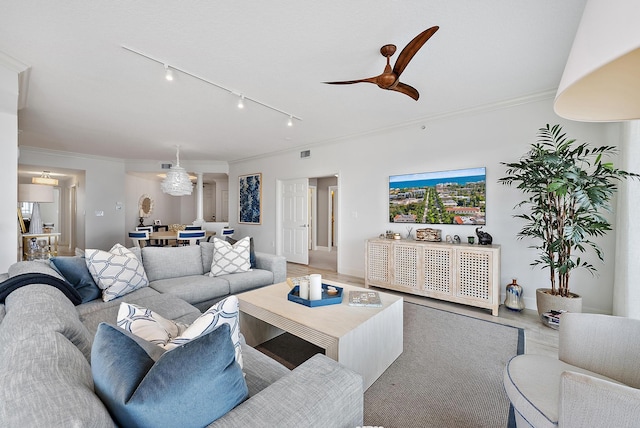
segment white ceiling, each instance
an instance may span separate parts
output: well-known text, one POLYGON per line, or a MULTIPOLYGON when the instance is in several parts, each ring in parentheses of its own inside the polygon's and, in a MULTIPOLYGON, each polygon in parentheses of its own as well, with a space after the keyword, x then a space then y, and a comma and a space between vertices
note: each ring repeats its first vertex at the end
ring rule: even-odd
POLYGON ((266 1, 72 0, 0 0, 0 51, 30 66, 27 105, 19 114, 20 145, 128 159, 174 160, 176 143, 181 145, 181 159, 232 161, 276 151, 305 147, 404 124, 557 88, 586 0, 383 0, 266 1), (383 44, 396 43, 399 52, 416 34, 436 24, 441 28, 413 58, 400 80, 416 88, 422 94, 418 102, 397 92, 385 91, 366 83, 344 86, 324 85, 322 81, 359 79, 380 74, 386 62, 378 51, 383 44), (287 116, 247 101, 243 111, 236 108, 238 97, 179 72, 174 82, 166 82, 162 65, 122 49, 124 45, 303 119, 287 127, 287 116))

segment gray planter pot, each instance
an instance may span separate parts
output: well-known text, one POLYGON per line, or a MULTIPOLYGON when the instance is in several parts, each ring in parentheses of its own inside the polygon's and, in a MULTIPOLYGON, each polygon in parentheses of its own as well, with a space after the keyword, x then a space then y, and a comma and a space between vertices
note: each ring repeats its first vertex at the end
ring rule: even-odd
POLYGON ((547 288, 540 288, 536 290, 536 299, 538 314, 540 315, 551 310, 564 310, 570 312, 582 312, 582 297, 576 294, 571 293, 573 297, 564 297, 550 294, 551 289, 547 288))

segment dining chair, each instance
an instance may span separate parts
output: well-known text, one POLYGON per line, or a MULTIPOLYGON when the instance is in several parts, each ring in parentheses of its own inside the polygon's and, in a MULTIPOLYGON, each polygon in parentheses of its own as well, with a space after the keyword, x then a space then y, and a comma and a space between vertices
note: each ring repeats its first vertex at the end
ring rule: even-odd
POLYGON ((188 245, 197 245, 200 241, 206 237, 206 231, 201 229, 197 230, 184 230, 178 231, 176 237, 179 246, 182 243, 188 243, 188 245))
MULTIPOLYGON (((148 231, 149 235, 150 236, 154 231, 154 227, 151 225, 147 226, 136 226, 136 231, 148 231)), ((153 240, 153 241, 149 238, 147 242, 146 241, 145 246, 164 246, 164 242, 160 240, 153 240)))
POLYGON ((132 231, 128 232, 128 237, 133 241, 133 245, 136 247, 141 248, 145 246, 145 244, 149 239, 149 231, 147 230, 139 230, 141 231, 135 230, 137 231, 132 231))

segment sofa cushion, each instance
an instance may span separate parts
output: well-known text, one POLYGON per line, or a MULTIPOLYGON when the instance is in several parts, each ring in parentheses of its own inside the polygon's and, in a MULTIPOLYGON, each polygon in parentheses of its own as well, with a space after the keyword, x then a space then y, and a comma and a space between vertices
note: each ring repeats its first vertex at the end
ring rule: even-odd
POLYGON ((235 294, 269 284, 273 284, 274 279, 272 271, 257 269, 255 269, 250 272, 225 275, 219 277, 229 282, 230 294, 235 294))
POLYGON ((156 361, 134 340, 122 329, 103 323, 98 328, 92 351, 92 370, 96 392, 120 426, 161 426, 202 427, 222 416, 244 400, 248 391, 242 372, 234 358, 234 348, 230 338, 230 327, 226 324, 183 345, 162 354, 156 361))
POLYGON ((97 285, 102 289, 102 298, 106 302, 127 294, 137 289, 148 286, 148 280, 143 266, 132 252, 120 244, 116 244, 107 252, 96 249, 85 249, 85 258, 88 269, 97 285))
POLYGON ((23 261, 15 263, 8 268, 8 272, 9 278, 19 275, 27 273, 41 273, 51 275, 64 280, 64 278, 59 272, 52 268, 48 260, 38 260, 36 261, 23 261))
POLYGON ((225 296, 230 294, 229 282, 225 279, 203 275, 190 276, 151 281, 150 287, 164 294, 170 294, 186 301, 192 304, 198 303, 225 296))
POLYGON ((190 324, 201 315, 200 311, 188 303, 174 296, 160 293, 148 287, 137 290, 123 297, 107 302, 103 302, 98 300, 83 304, 77 307, 80 319, 87 328, 91 334, 95 333, 100 322, 116 323, 120 303, 124 301, 148 308, 154 312, 163 314, 164 317, 181 323, 190 324))
MULTIPOLYGON (((214 246, 213 242, 206 241, 202 241, 199 245, 201 250, 202 263, 203 267, 203 273, 207 275, 210 271, 213 260, 214 246)), ((211 238, 213 237, 208 237, 211 238)))
MULTIPOLYGON (((51 286, 40 284, 34 284, 17 289, 7 297, 5 306, 6 314, 1 325, 3 331, 10 331, 9 337, 11 341, 27 341, 31 338, 46 331, 59 333, 75 346, 89 362, 92 339, 92 335, 80 320, 76 308, 61 291, 51 286)), ((2 340, 3 346, 7 343, 2 340)))
POLYGON ((80 295, 82 303, 94 300, 101 296, 101 290, 94 281, 87 267, 84 257, 78 257, 74 256, 70 257, 61 256, 59 257, 54 257, 50 259, 51 264, 69 283, 73 285, 80 295))
POLYGON ((0 348, 0 386, 0 425, 7 427, 116 427, 102 401, 93 392, 93 384, 90 365, 78 348, 59 332, 51 330, 35 333, 26 340, 15 340, 10 330, 5 328, 4 323, 0 327, 0 340, 3 344, 0 348))
POLYGON ((213 239, 214 247, 213 260, 209 275, 212 276, 218 276, 222 275, 249 271, 251 269, 250 260, 250 239, 247 237, 237 241, 234 245, 219 239, 213 239))
POLYGON ((142 255, 144 267, 150 282, 165 279, 204 274, 202 263, 201 248, 197 245, 192 246, 170 247, 146 247, 142 248, 142 255))

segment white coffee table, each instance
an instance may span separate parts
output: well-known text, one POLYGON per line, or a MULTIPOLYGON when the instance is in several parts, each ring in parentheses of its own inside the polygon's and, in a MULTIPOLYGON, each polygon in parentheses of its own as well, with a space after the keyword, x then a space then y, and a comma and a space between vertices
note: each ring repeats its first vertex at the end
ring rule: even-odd
POLYGON ((240 324, 241 330, 249 346, 255 346, 279 335, 286 331, 325 350, 326 355, 363 376, 365 390, 388 368, 403 351, 403 298, 386 293, 379 292, 383 304, 382 308, 354 307, 348 305, 348 290, 371 291, 366 289, 330 281, 322 280, 326 284, 335 285, 343 288, 343 299, 341 304, 314 307, 310 307, 286 300, 290 289, 287 283, 280 283, 238 294, 240 309, 240 324))

